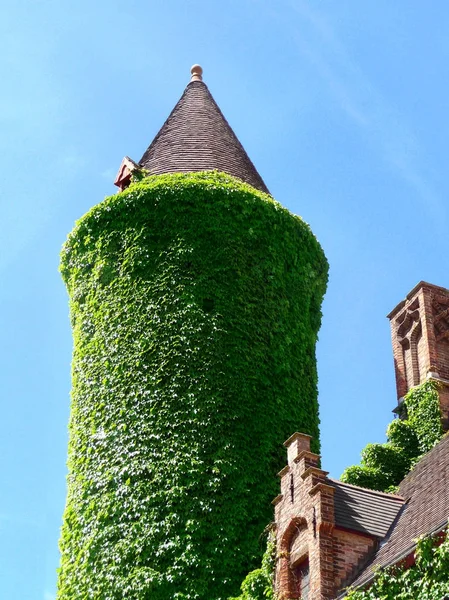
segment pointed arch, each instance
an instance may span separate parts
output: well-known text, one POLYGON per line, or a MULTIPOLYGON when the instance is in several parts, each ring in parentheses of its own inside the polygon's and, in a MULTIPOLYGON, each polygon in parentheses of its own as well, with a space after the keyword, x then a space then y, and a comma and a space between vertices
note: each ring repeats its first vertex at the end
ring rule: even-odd
POLYGON ((306 532, 308 527, 307 520, 303 517, 299 516, 291 519, 284 531, 280 539, 279 550, 278 557, 280 561, 278 569, 279 577, 278 597, 291 599, 300 597, 300 585, 298 582, 298 564, 308 564, 308 545, 306 539, 299 540, 302 536, 303 532, 306 532), (296 552, 292 552, 296 540, 300 542, 296 552))
POLYGON ((294 517, 289 523, 284 532, 282 536, 280 546, 281 552, 289 552, 293 538, 302 530, 307 528, 307 520, 303 517, 294 517))

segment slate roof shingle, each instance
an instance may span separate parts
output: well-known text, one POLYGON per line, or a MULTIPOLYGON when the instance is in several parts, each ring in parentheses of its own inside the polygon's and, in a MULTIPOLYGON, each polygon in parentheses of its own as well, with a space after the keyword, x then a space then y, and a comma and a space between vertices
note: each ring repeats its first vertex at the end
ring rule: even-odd
POLYGON ((191 81, 159 132, 138 163, 152 174, 214 170, 222 171, 238 178, 264 192, 269 193, 268 189, 204 83, 200 81, 191 81))
POLYGON ((334 499, 335 522, 337 526, 374 536, 380 539, 384 538, 398 514, 404 504, 404 500, 401 497, 347 484, 337 480, 328 479, 328 483, 335 488, 334 499))

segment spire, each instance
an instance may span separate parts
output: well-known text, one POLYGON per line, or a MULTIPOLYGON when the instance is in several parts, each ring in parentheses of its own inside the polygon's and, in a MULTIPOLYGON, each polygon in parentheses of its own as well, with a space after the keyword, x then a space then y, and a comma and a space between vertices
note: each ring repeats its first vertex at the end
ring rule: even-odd
POLYGON ((218 170, 237 177, 261 191, 269 193, 265 184, 210 93, 202 78, 203 69, 198 64, 191 67, 191 79, 183 94, 157 135, 140 160, 139 165, 148 170, 150 174, 156 174, 210 170, 218 170))

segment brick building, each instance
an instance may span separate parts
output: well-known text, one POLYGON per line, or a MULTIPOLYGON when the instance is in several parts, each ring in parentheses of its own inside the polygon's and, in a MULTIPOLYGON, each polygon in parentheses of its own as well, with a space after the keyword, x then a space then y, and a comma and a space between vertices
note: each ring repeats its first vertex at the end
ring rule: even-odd
MULTIPOLYGON (((274 499, 277 553, 275 586, 279 599, 328 600, 344 597, 346 587, 368 586, 377 568, 401 563, 413 565, 416 540, 420 535, 437 535, 446 529, 449 516, 449 435, 445 435, 437 445, 424 456, 400 484, 397 496, 351 485, 329 478, 328 473, 320 468, 320 457, 310 451, 310 436, 296 432, 285 442, 288 463, 279 474, 281 493, 274 499)), ((448 431, 449 397, 449 290, 421 281, 388 316, 391 327, 399 410, 405 394, 413 387, 429 379, 437 380, 443 430, 448 431)))

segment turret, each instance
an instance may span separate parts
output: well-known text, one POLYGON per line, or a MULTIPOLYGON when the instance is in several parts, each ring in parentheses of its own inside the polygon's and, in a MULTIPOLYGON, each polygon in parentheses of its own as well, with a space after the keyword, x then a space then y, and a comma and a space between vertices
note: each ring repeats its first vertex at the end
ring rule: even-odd
POLYGON ((320 307, 327 280, 327 261, 308 225, 275 202, 201 78, 201 72, 196 66, 185 92, 139 163, 127 158, 116 181, 122 191, 100 203, 79 220, 63 248, 61 271, 69 292, 74 340, 72 404, 70 422, 68 494, 61 540, 62 555, 58 600, 81 598, 173 599, 220 600, 237 595, 243 576, 257 565, 262 550, 259 538, 272 517, 270 501, 276 490, 275 474, 282 464, 282 440, 297 427, 313 437, 313 452, 318 452, 318 416, 315 344, 320 323, 320 307))

